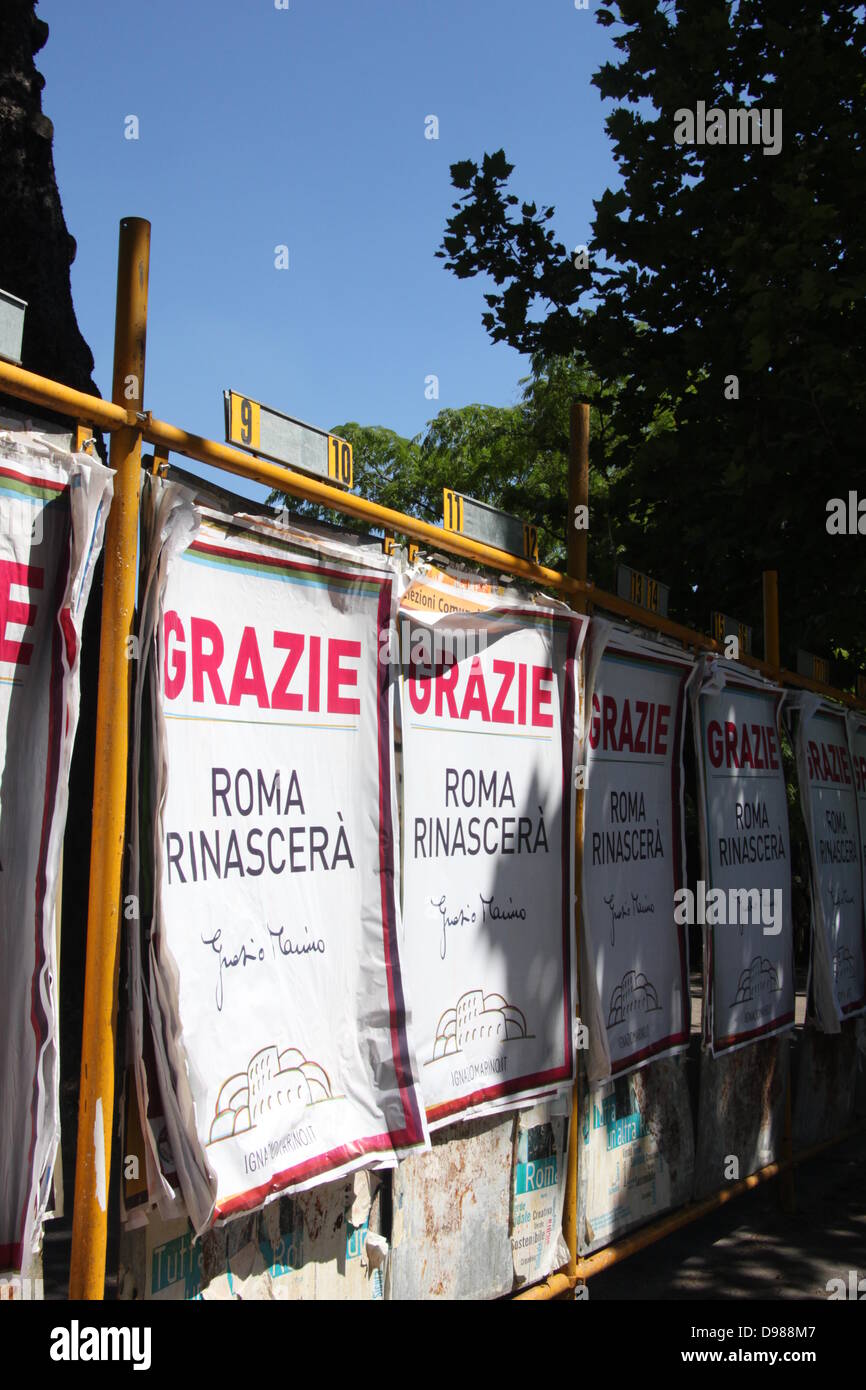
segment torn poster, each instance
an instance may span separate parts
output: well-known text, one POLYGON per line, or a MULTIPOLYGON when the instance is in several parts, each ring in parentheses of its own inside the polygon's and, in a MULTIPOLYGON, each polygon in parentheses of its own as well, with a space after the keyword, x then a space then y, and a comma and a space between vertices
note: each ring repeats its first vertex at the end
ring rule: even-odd
POLYGON ((0 1077, 0 1271, 29 1274, 52 1198, 52 1182, 59 1140, 59 1097, 57 940, 55 918, 58 875, 67 810, 68 778, 79 708, 79 665, 83 617, 102 541, 112 490, 112 472, 87 455, 67 453, 32 432, 0 433, 0 845, 0 1077))

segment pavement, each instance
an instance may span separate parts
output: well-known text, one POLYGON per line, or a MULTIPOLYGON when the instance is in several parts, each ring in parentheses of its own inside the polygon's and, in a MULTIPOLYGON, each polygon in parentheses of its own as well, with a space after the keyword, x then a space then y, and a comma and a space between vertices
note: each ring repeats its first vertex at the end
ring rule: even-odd
POLYGON ((866 1301, 866 1131, 797 1166, 794 1171, 795 1211, 789 1215, 780 1208, 778 1180, 769 1181, 710 1215, 669 1236, 588 1281, 589 1303, 606 1300, 746 1300, 829 1299, 828 1281, 841 1278, 848 1287, 850 1270, 865 1281, 860 1296, 866 1301))

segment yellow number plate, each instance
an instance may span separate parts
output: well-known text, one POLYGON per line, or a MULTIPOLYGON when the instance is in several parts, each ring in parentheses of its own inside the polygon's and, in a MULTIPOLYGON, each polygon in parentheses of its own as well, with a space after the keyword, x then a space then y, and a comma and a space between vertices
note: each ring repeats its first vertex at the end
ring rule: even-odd
POLYGON ((631 600, 634 604, 644 607, 655 614, 659 611, 659 589, 658 582, 639 572, 631 571, 631 600))
POLYGON ((463 529, 463 496, 449 489, 443 489, 443 526, 447 532, 462 533, 463 529))
POLYGON ((351 444, 337 437, 328 435, 328 473, 331 480, 339 483, 349 489, 353 488, 353 450, 351 444))
POLYGON ((259 403, 230 391, 230 442, 249 449, 257 450, 260 446, 260 419, 261 409, 259 403))

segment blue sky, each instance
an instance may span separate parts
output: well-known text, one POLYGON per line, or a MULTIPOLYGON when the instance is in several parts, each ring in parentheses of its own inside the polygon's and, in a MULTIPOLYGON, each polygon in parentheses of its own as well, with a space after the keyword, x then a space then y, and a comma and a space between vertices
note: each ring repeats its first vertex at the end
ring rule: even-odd
POLYGON ((118 222, 125 215, 147 216, 153 225, 145 405, 161 418, 195 432, 223 439, 222 388, 230 386, 324 428, 353 419, 415 435, 442 406, 513 403, 528 363, 506 345, 492 345, 481 325, 483 283, 457 280, 435 256, 453 198, 448 165, 502 146, 515 167, 514 191, 556 207, 555 231, 569 247, 588 240, 593 198, 618 181, 603 123, 607 109, 589 80, 600 63, 615 56, 610 33, 571 0, 292 0, 286 11, 265 0, 41 0, 38 12, 52 31, 36 61, 46 80, 42 107, 55 125, 54 157, 67 225, 79 244, 71 283, 80 326, 96 358, 95 378, 104 395, 110 390, 118 222), (289 270, 275 270, 275 246, 289 247, 289 270), (439 377, 439 401, 425 399, 425 378, 439 377), (128 115, 139 117, 139 140, 123 137, 128 115), (438 117, 439 140, 425 139, 425 117, 438 117))

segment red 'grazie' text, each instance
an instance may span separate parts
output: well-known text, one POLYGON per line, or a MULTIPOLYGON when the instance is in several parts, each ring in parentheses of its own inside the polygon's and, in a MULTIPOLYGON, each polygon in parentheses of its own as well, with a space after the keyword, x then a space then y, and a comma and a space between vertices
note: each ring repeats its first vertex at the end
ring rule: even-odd
POLYGON ((335 714, 359 714, 360 698, 344 691, 357 689, 361 642, 352 640, 315 636, 303 633, 273 630, 266 637, 251 626, 245 626, 236 649, 227 658, 223 633, 216 621, 194 616, 188 618, 188 630, 176 611, 168 610, 164 616, 164 687, 166 700, 177 700, 190 683, 192 703, 238 706, 246 696, 263 709, 335 714), (265 663, 274 677, 269 685, 265 675, 265 663))
POLYGON ((727 721, 723 724, 713 719, 707 726, 707 749, 710 762, 714 768, 720 768, 724 764, 729 768, 741 769, 748 767, 775 771, 779 769, 775 727, 771 725, 747 724, 738 725, 732 721, 727 721))
POLYGON ((7 560, 0 560, 0 662, 23 666, 29 664, 33 649, 32 643, 10 638, 7 634, 8 626, 32 627, 35 622, 37 609, 35 604, 14 598, 11 592, 12 588, 30 591, 43 589, 44 573, 42 568, 7 560))
POLYGON ((664 756, 667 752, 667 739, 671 709, 670 705, 624 698, 619 706, 614 696, 602 695, 601 702, 595 693, 592 699, 592 714, 589 736, 590 747, 594 750, 600 747, 607 751, 664 756))
POLYGON ((823 743, 818 744, 810 739, 807 747, 809 776, 817 781, 831 782, 850 786, 851 782, 847 751, 843 746, 823 743))
POLYGON ((445 662, 432 675, 410 676, 408 683, 409 697, 414 712, 465 721, 477 714, 481 722, 552 729, 553 670, 549 667, 497 659, 492 661, 489 673, 482 668, 479 657, 475 656, 471 662, 445 662))

